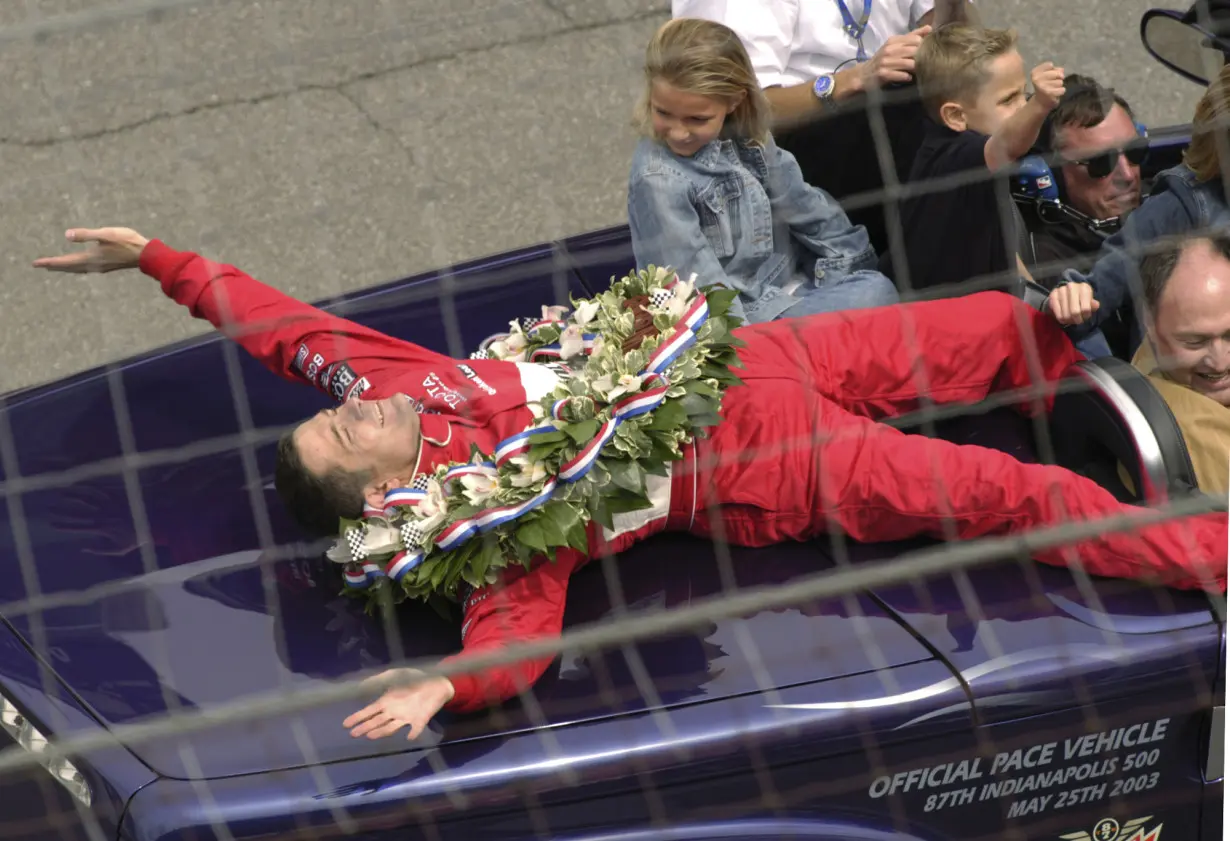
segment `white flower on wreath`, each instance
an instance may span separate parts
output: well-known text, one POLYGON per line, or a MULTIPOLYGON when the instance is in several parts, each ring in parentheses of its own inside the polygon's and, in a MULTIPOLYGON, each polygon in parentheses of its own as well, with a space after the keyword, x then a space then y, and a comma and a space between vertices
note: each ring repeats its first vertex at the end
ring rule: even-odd
POLYGON ((584 340, 581 328, 576 325, 570 325, 561 332, 559 340, 561 358, 570 359, 581 354, 584 349, 584 340))
POLYGON ((557 305, 544 305, 542 308, 542 320, 545 321, 555 322, 563 320, 569 309, 567 306, 557 305))
POLYGON ((448 502, 441 483, 433 478, 428 480, 425 490, 425 495, 412 510, 418 519, 417 524, 420 530, 424 532, 429 532, 443 523, 447 516, 448 502))
POLYGON ((488 349, 488 353, 497 359, 505 361, 524 361, 526 355, 525 350, 528 344, 528 339, 518 326, 513 332, 503 339, 492 342, 488 349))
POLYGON ((522 455, 510 459, 509 463, 517 467, 519 471, 510 477, 510 483, 517 488, 527 488, 544 482, 548 475, 545 465, 540 461, 530 462, 527 456, 522 455))
POLYGON ((616 379, 610 374, 606 374, 593 381, 592 388, 600 394, 604 394, 605 402, 612 402, 624 395, 639 392, 644 377, 632 374, 623 374, 616 379))
MULTIPOLYGON (((387 525, 370 523, 366 526, 362 547, 367 558, 396 552, 400 546, 400 535, 399 530, 387 525)), ((326 558, 334 563, 345 564, 353 560, 347 535, 345 534, 326 551, 326 558)))
POLYGON ((665 313, 670 316, 672 320, 677 320, 683 316, 692 302, 695 292, 695 273, 687 281, 679 280, 671 290, 671 296, 665 303, 662 308, 665 313))
POLYGON ((463 475, 459 480, 462 486, 464 495, 469 503, 476 505, 480 505, 493 495, 498 488, 498 481, 497 474, 493 471, 484 471, 479 473, 463 475))
POLYGON ((327 559, 333 563, 342 564, 349 563, 352 559, 348 542, 344 536, 339 539, 327 550, 326 555, 327 559))
POLYGON ((578 304, 572 320, 579 326, 583 327, 589 324, 596 316, 601 304, 597 299, 589 299, 578 304))
POLYGON ((401 545, 399 530, 390 526, 373 524, 368 526, 363 545, 368 557, 377 556, 388 553, 395 552, 401 545))

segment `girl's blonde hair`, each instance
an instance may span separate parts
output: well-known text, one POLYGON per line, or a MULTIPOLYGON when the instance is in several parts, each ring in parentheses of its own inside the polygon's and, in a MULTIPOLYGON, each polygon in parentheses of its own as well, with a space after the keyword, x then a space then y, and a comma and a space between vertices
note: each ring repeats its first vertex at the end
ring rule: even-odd
POLYGON ((1184 162, 1203 183, 1223 175, 1222 160, 1230 165, 1230 65, 1226 65, 1221 71, 1217 79, 1212 82, 1198 102, 1193 119, 1192 138, 1184 156, 1184 162))
POLYGON ((765 143, 769 136, 770 105, 759 85, 746 50, 734 31, 722 24, 702 19, 679 18, 666 22, 655 34, 646 50, 645 69, 645 91, 636 108, 634 124, 645 136, 652 136, 652 117, 650 103, 651 85, 656 80, 661 80, 684 92, 717 98, 729 102, 742 98, 725 123, 723 135, 765 143))

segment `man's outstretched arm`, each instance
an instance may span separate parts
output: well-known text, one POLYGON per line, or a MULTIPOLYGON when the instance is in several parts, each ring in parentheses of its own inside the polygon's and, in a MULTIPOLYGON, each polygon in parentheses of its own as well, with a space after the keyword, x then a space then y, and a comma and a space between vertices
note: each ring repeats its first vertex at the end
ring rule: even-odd
MULTIPOLYGON (((408 739, 417 738, 438 711, 472 712, 501 703, 535 684, 555 658, 554 654, 448 677, 426 677, 414 669, 394 669, 370 679, 372 687, 386 689, 378 700, 350 716, 343 723, 355 737, 382 738, 409 727, 408 739)), ((574 550, 560 549, 555 562, 543 560, 529 572, 512 567, 502 582, 475 591, 465 602, 462 628, 463 652, 444 659, 442 664, 463 663, 468 657, 517 644, 560 636, 570 575, 586 558, 574 550)))
POLYGON ((290 379, 309 382, 339 401, 347 399, 363 377, 392 364, 402 370, 417 362, 439 364, 444 357, 308 305, 254 279, 234 266, 218 263, 194 253, 178 251, 127 228, 73 229, 66 234, 70 242, 90 244, 84 251, 34 261, 34 267, 69 273, 100 273, 137 268, 159 282, 165 294, 236 341, 273 372, 290 379))

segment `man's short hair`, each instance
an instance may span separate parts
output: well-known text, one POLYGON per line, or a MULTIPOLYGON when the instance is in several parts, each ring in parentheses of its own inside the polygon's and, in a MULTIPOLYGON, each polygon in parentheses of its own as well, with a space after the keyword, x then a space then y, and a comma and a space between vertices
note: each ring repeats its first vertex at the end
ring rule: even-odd
POLYGON ((1015 30, 986 28, 964 24, 949 24, 941 27, 924 38, 915 57, 915 74, 923 104, 928 114, 938 120, 942 105, 976 94, 987 81, 987 65, 994 59, 1007 53, 1016 47, 1017 37, 1015 30))
POLYGON ((340 518, 355 519, 362 515, 364 489, 370 477, 365 474, 334 470, 320 476, 309 470, 303 462, 294 438, 293 430, 282 435, 278 442, 274 484, 281 500, 296 523, 313 537, 327 537, 337 534, 340 518))
POLYGON ((1212 232, 1169 240, 1160 248, 1151 249, 1141 260, 1140 270, 1144 301, 1150 313, 1156 314, 1159 301, 1184 251, 1195 243, 1204 242, 1224 259, 1230 262, 1230 233, 1212 232))
POLYGON ((1049 116, 1043 140, 1051 151, 1058 149, 1060 130, 1066 128, 1091 128, 1097 126, 1109 116, 1115 105, 1120 106, 1134 122, 1135 118, 1134 112, 1124 98, 1113 89, 1102 85, 1091 77, 1078 74, 1069 74, 1064 79, 1065 93, 1049 116))

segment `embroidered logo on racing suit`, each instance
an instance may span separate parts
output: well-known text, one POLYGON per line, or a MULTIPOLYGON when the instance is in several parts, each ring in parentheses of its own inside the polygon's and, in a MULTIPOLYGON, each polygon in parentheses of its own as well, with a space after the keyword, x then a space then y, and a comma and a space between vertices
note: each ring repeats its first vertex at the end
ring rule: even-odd
POLYGON ((440 401, 451 408, 455 409, 467 399, 461 394, 444 383, 435 372, 430 372, 422 382, 428 396, 440 401))
POLYGON ((347 398, 351 388, 358 380, 358 376, 348 363, 342 362, 330 367, 328 371, 327 382, 322 382, 322 386, 333 399, 340 402, 347 398))
POLYGON ((293 370, 298 371, 302 376, 305 372, 304 366, 310 352, 307 344, 303 343, 299 347, 291 366, 293 370))
POLYGON ((314 384, 317 382, 317 377, 326 364, 326 359, 318 353, 312 356, 310 363, 302 373, 307 380, 314 384))
POLYGON ((457 365, 458 369, 479 388, 488 394, 493 396, 497 394, 497 390, 484 381, 471 366, 463 363, 457 365))

